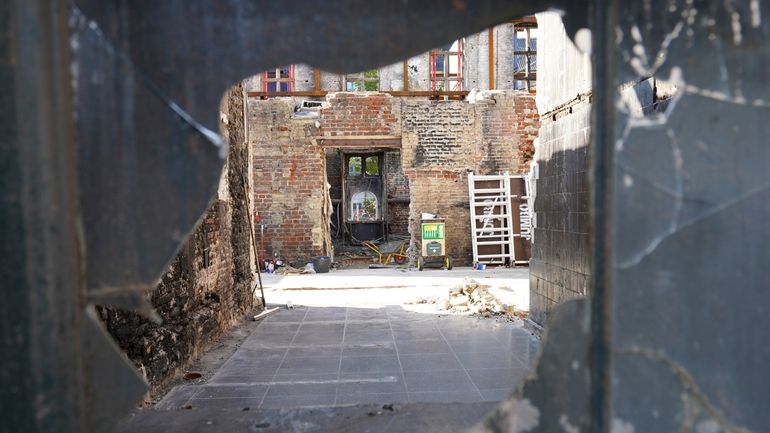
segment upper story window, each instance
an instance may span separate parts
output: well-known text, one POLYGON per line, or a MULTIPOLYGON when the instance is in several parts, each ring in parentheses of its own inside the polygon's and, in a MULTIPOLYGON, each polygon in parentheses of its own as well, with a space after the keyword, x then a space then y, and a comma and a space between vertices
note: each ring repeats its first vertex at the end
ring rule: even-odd
POLYGON ((363 175, 370 176, 379 176, 380 172, 379 156, 375 155, 366 157, 358 156, 353 156, 348 159, 348 176, 359 176, 363 175))
POLYGON ((345 77, 345 91, 353 92, 360 91, 379 91, 379 68, 352 74, 347 74, 345 77))
POLYGON ((534 17, 528 17, 514 22, 514 89, 521 90, 535 91, 536 87, 537 65, 537 37, 538 33, 537 24, 534 17))
POLYGON ((294 91, 294 66, 290 65, 269 70, 263 73, 262 81, 263 87, 263 91, 268 92, 289 92, 294 91))
POLYGON ((445 46, 431 51, 430 56, 431 89, 435 91, 462 91, 462 61, 463 55, 462 48, 462 40, 457 40, 445 46))

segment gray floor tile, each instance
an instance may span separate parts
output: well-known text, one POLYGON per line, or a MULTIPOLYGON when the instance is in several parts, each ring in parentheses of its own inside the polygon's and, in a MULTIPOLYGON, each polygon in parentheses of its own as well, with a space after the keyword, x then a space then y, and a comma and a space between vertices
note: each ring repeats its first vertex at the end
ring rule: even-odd
POLYGON ((460 402, 472 402, 483 401, 483 398, 477 391, 473 390, 471 391, 448 391, 426 392, 410 392, 408 395, 410 402, 439 402, 443 403, 460 402))
POLYGON ((513 388, 503 388, 501 389, 484 389, 480 390, 481 394, 485 401, 502 401, 508 398, 513 391, 513 388))
POLYGON ((278 315, 271 317, 267 319, 263 319, 263 323, 267 324, 268 323, 272 324, 283 323, 301 323, 304 318, 304 313, 301 315, 292 315, 286 316, 278 315))
POLYGON ((437 340, 442 339, 441 335, 436 329, 430 328, 410 328, 406 329, 393 329, 393 335, 396 341, 413 340, 437 340))
POLYGON ((221 370, 216 373, 209 379, 208 383, 218 384, 227 383, 235 384, 244 383, 261 383, 270 381, 277 371, 277 368, 272 368, 270 369, 262 369, 258 371, 244 370, 231 371, 221 370))
POLYGON ((306 372, 319 373, 333 373, 339 371, 340 361, 340 355, 329 357, 310 357, 300 358, 298 357, 285 359, 279 368, 277 373, 282 375, 289 374, 308 373, 306 372))
POLYGON ((268 389, 268 385, 206 385, 200 387, 200 392, 194 396, 196 399, 219 398, 250 398, 263 397, 268 389))
POLYGON ((304 318, 304 322, 344 321, 346 319, 346 315, 344 311, 319 311, 316 309, 310 309, 307 314, 304 318))
POLYGON ((408 392, 453 391, 475 391, 476 388, 467 375, 464 370, 449 370, 445 371, 417 372, 404 372, 404 376, 408 392))
POLYGON ((378 342, 376 343, 346 344, 343 347, 342 356, 364 356, 387 355, 396 355, 395 345, 391 342, 378 342))
POLYGON ((506 350, 506 347, 500 344, 497 340, 490 338, 470 338, 466 339, 447 339, 447 341, 452 348, 456 353, 479 352, 489 352, 506 350))
POLYGON ((404 354, 436 353, 451 353, 450 347, 444 340, 406 340, 398 341, 397 339, 396 344, 399 355, 404 354))
POLYGON ((267 392, 266 397, 289 396, 307 395, 326 394, 330 394, 334 395, 336 392, 337 384, 332 382, 333 383, 305 383, 279 384, 271 385, 267 392))
POLYGON ((341 374, 339 380, 337 390, 338 394, 343 393, 349 394, 356 393, 390 393, 394 392, 401 393, 406 392, 406 388, 401 373, 396 373, 392 374, 386 373, 369 373, 367 374, 359 373, 357 374, 341 374))
POLYGON ((154 406, 156 410, 164 410, 177 409, 184 406, 195 394, 201 390, 201 387, 197 386, 190 386, 182 385, 173 387, 163 398, 163 399, 154 406))
POLYGON ((475 369, 467 370, 474 384, 480 389, 491 389, 507 387, 512 389, 522 382, 528 370, 523 368, 500 368, 496 369, 475 369))
POLYGON ((289 348, 285 359, 313 357, 322 357, 339 356, 342 351, 342 345, 331 345, 329 346, 305 346, 289 348))
POLYGON ((387 330, 365 331, 356 331, 354 332, 346 331, 343 339, 344 344, 355 344, 381 342, 393 342, 393 336, 390 330, 387 330))
POLYGON ((299 334, 308 333, 315 333, 320 332, 327 333, 337 333, 342 334, 345 327, 345 323, 330 323, 326 322, 314 323, 304 323, 304 321, 299 330, 299 334))
POLYGON ((177 409, 192 401, 198 407, 241 409, 245 407, 256 409, 261 400, 266 408, 284 408, 326 406, 337 405, 416 401, 433 402, 500 401, 524 378, 528 364, 536 358, 539 343, 525 331, 509 325, 463 317, 449 317, 408 312, 395 305, 379 309, 355 308, 319 308, 284 310, 264 320, 205 385, 187 385, 174 388, 155 408, 162 409, 177 409))
POLYGON ((302 382, 336 383, 338 376, 338 372, 332 373, 304 372, 306 373, 284 374, 277 374, 270 380, 276 384, 286 384, 302 382))
POLYGON ((284 348, 259 348, 241 347, 233 354, 232 358, 237 359, 247 358, 248 359, 253 359, 257 358, 262 359, 266 358, 275 359, 282 359, 288 349, 284 348))
POLYGON ((289 333, 296 332, 300 326, 300 322, 270 322, 266 323, 261 323, 257 328, 257 332, 264 333, 279 333, 277 332, 285 333, 289 333))
POLYGON ((342 331, 338 332, 318 331, 311 331, 304 333, 300 332, 291 343, 292 347, 304 346, 313 344, 332 345, 342 344, 343 336, 342 331))
POLYGON ((388 313, 386 308, 369 308, 347 307, 347 316, 349 319, 354 318, 387 318, 388 313))
POLYGON ((385 331, 390 332, 391 329, 390 324, 387 320, 385 321, 366 321, 354 322, 349 319, 346 323, 345 329, 346 333, 354 332, 377 331, 385 331))
POLYGON ((452 353, 436 353, 434 354, 402 354, 399 356, 403 371, 423 371, 446 370, 459 370, 463 368, 452 353))
POLYGON ((259 407, 262 401, 261 397, 257 398, 223 398, 195 399, 191 400, 189 404, 195 409, 244 409, 244 408, 255 409, 259 407))
POLYGON ((241 347, 254 349, 279 348, 287 347, 291 344, 294 334, 270 334, 266 335, 255 333, 256 337, 247 339, 243 342, 241 347))
POLYGON ((289 310, 282 310, 262 320, 262 324, 285 323, 294 323, 301 322, 304 318, 308 310, 302 309, 295 309, 289 310))
POLYGON ((233 357, 224 363, 221 368, 230 371, 258 371, 263 369, 276 368, 280 366, 283 360, 283 356, 279 357, 263 358, 248 358, 240 355, 237 357, 233 357))
POLYGON ((292 408, 303 407, 315 407, 330 406, 334 405, 336 395, 333 393, 331 394, 302 395, 265 397, 261 404, 260 408, 267 409, 292 408))
POLYGON ((397 357, 393 355, 378 355, 376 356, 343 356, 340 371, 343 373, 355 373, 400 372, 400 365, 397 357))
POLYGON ((342 394, 337 394, 336 405, 359 404, 379 404, 402 403, 408 403, 408 394, 405 392, 399 393, 393 392, 395 393, 364 393, 342 394))
POLYGON ((467 369, 492 368, 506 368, 513 367, 524 368, 525 364, 520 358, 520 356, 514 353, 505 351, 506 352, 458 352, 457 356, 462 364, 467 369))

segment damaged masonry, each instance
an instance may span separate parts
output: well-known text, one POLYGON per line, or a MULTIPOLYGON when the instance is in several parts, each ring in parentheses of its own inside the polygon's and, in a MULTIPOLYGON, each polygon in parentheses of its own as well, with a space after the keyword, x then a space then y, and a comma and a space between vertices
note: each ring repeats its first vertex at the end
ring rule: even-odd
POLYGON ((0 215, 3 256, 0 279, 7 284, 0 307, 2 432, 372 431, 389 432, 760 432, 768 423, 768 292, 768 178, 768 3, 763 1, 639 2, 376 1, 300 2, 289 9, 239 0, 158 4, 124 2, 11 0, 0 7, 0 95, 5 102, 0 127, 0 215))

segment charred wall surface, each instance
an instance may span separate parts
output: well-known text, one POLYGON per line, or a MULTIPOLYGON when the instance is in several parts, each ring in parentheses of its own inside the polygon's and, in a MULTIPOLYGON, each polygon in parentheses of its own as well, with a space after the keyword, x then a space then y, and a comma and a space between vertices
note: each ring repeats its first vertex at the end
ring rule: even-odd
POLYGON ((217 197, 193 232, 164 272, 158 285, 147 295, 162 320, 162 324, 156 324, 139 315, 111 308, 99 307, 100 316, 119 345, 152 385, 160 385, 180 368, 204 350, 247 311, 252 308, 252 289, 254 284, 249 227, 249 211, 246 199, 248 193, 247 176, 249 151, 244 138, 243 95, 241 86, 236 86, 228 91, 222 108, 223 132, 230 142, 230 150, 217 197))

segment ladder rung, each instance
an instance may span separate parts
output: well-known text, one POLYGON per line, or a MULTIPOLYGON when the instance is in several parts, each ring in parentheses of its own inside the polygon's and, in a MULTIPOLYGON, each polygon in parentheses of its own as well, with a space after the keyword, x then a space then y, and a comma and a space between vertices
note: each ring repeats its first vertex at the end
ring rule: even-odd
POLYGON ((491 232, 506 232, 510 231, 510 228, 506 227, 495 228, 493 227, 485 228, 481 228, 479 227, 475 229, 478 234, 482 233, 491 232))
POLYGON ((497 201, 495 202, 474 202, 473 205, 476 206, 493 206, 508 205, 511 203, 507 201, 497 201))
POLYGON ((506 188, 497 188, 493 189, 481 189, 475 190, 473 191, 474 195, 479 194, 495 193, 499 193, 506 192, 506 188))

